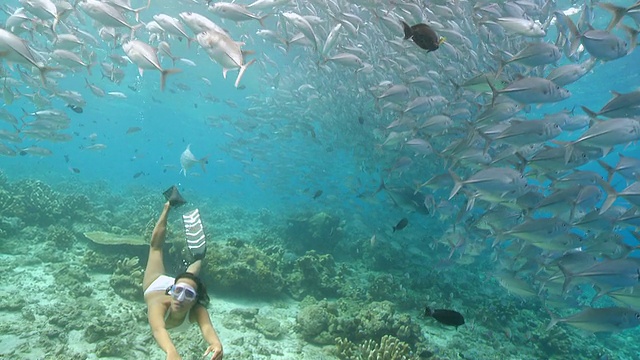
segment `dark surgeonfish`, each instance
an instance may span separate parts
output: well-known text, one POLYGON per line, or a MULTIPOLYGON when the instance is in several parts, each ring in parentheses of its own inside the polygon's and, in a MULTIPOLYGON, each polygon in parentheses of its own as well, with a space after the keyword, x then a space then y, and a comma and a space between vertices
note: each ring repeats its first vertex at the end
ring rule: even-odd
POLYGON ((433 29, 429 26, 425 24, 421 23, 411 26, 403 21, 401 21, 404 31, 404 40, 412 39, 419 47, 428 51, 429 52, 437 50, 442 43, 444 42, 444 38, 439 37, 433 29))
POLYGON ((443 309, 431 309, 427 306, 425 309, 425 317, 433 317, 437 321, 445 325, 451 326, 455 326, 457 330, 457 328, 465 323, 463 315, 458 312, 453 310, 443 309))
POLYGON ((394 226, 392 228, 394 233, 395 232, 404 229, 408 224, 408 220, 407 218, 403 218, 394 226))

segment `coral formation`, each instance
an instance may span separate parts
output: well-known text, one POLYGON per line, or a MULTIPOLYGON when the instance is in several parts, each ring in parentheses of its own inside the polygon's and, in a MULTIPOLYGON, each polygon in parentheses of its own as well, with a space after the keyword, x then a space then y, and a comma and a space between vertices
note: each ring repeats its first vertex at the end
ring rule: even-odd
POLYGON ((284 334, 285 330, 282 326, 280 322, 276 319, 272 317, 261 315, 259 314, 255 319, 255 329, 265 336, 265 338, 273 340, 280 338, 284 334))
POLYGON ((92 231, 90 232, 85 232, 84 235, 86 237, 96 244, 107 245, 121 245, 144 246, 148 246, 148 242, 143 237, 135 235, 119 235, 114 233, 102 231, 92 231))
POLYGON ((12 204, 13 206, 8 210, 11 215, 19 217, 29 225, 35 225, 52 224, 58 219, 62 218, 66 209, 59 193, 55 192, 50 186, 39 180, 26 179, 11 186, 13 197, 17 201, 12 204))
POLYGON ((297 318, 298 332, 309 342, 320 344, 332 344, 336 337, 344 337, 354 341, 361 341, 366 339, 379 338, 385 335, 392 335, 408 343, 414 344, 420 341, 422 337, 420 326, 412 321, 411 317, 405 314, 396 314, 393 303, 387 301, 364 304, 357 304, 352 301, 340 300, 336 302, 330 302, 325 300, 317 302, 308 296, 302 303, 297 318))
POLYGON ((307 341, 312 343, 324 345, 328 344, 332 344, 336 336, 331 331, 332 325, 336 323, 338 315, 338 310, 335 303, 331 303, 325 300, 316 303, 312 298, 308 297, 302 302, 309 304, 301 308, 296 317, 298 332, 307 341))
POLYGON ((339 287, 344 283, 344 279, 337 274, 336 267, 333 257, 329 254, 319 255, 314 251, 309 251, 304 255, 295 260, 292 267, 292 271, 286 276, 287 288, 288 293, 296 300, 301 300, 307 296, 313 296, 317 298, 332 297, 337 296, 339 287))
POLYGON ((106 273, 112 273, 113 269, 113 264, 117 262, 117 258, 115 255, 107 254, 100 254, 92 250, 86 250, 83 254, 82 263, 93 271, 101 272, 106 273))
POLYGON ((51 225, 47 228, 45 240, 52 243, 57 247, 69 248, 78 239, 75 233, 67 228, 59 225, 51 225))
POLYGON ((258 248, 236 239, 231 239, 224 245, 209 247, 206 258, 204 273, 214 281, 216 292, 231 294, 244 294, 270 296, 281 295, 284 284, 284 280, 277 270, 279 266, 277 262, 258 248))
POLYGON ((315 250, 321 253, 328 253, 332 252, 338 243, 343 237, 343 232, 340 220, 324 212, 320 212, 312 215, 301 215, 295 218, 289 219, 285 237, 286 244, 289 249, 299 254, 302 254, 310 250, 315 250))
POLYGON ((392 336, 384 335, 378 343, 371 339, 367 340, 362 343, 357 345, 344 338, 336 338, 337 356, 343 360, 418 360, 419 357, 411 353, 411 349, 409 345, 392 336))
POLYGON ((142 301, 142 289, 143 273, 142 268, 138 265, 139 261, 139 257, 135 257, 131 258, 126 258, 117 262, 115 271, 110 278, 109 283, 114 292, 123 298, 132 301, 142 301))
POLYGON ((87 297, 91 295, 94 290, 86 284, 90 281, 85 268, 79 268, 79 267, 66 264, 62 264, 60 267, 52 272, 54 276, 57 286, 60 290, 65 292, 76 298, 83 297, 87 297))

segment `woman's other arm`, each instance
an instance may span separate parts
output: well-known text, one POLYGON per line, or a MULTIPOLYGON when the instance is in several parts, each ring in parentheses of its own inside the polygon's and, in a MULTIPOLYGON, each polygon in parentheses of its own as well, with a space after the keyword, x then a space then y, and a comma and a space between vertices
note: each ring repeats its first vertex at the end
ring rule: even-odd
POLYGON ((167 355, 167 359, 180 359, 176 348, 170 338, 165 326, 164 316, 167 308, 161 303, 151 303, 148 307, 148 318, 153 336, 159 346, 167 355))
POLYGON ((195 313, 196 320, 200 328, 202 333, 205 340, 209 345, 204 355, 211 355, 211 360, 221 360, 223 357, 223 352, 222 345, 220 341, 217 333, 211 321, 208 311, 203 306, 197 306, 192 309, 196 312, 195 313))

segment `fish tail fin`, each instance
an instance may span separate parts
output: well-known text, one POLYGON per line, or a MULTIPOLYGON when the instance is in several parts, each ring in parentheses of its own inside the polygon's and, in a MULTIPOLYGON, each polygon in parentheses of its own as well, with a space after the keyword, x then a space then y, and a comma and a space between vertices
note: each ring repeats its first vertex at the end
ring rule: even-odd
POLYGON ((640 31, 628 26, 623 24, 623 25, 619 26, 626 32, 630 39, 628 43, 629 43, 629 47, 627 51, 627 54, 629 54, 636 48, 638 44, 637 40, 638 36, 640 33, 640 31))
POLYGON ((204 173, 205 172, 206 174, 206 166, 208 163, 208 159, 210 155, 207 155, 199 160, 200 165, 204 173))
POLYGON ((57 38, 57 34, 55 30, 56 27, 60 20, 60 19, 58 15, 56 15, 52 23, 51 29, 55 37, 57 38))
POLYGON ((599 211, 599 214, 602 214, 607 211, 616 200, 617 198, 617 193, 615 189, 607 182, 601 179, 597 179, 600 186, 604 189, 607 195, 599 211))
POLYGON ((626 14, 628 10, 627 8, 614 5, 610 3, 597 3, 598 6, 607 11, 611 12, 613 16, 610 22, 605 31, 609 31, 615 27, 626 14))
POLYGON ((570 31, 570 35, 569 39, 570 45, 570 52, 567 56, 572 56, 576 52, 579 47, 581 43, 580 39, 582 36, 579 31, 574 22, 567 15, 566 20, 566 22, 567 26, 570 31))
POLYGON ((433 310, 427 306, 425 306, 425 311, 424 316, 427 317, 431 317, 433 314, 433 310))
POLYGON ((166 82, 166 77, 169 75, 181 72, 183 70, 176 68, 172 68, 170 69, 166 69, 161 71, 161 91, 164 91, 165 86, 166 82))
POLYGON ((556 317, 552 312, 545 307, 545 309, 549 315, 550 315, 551 319, 546 328, 546 331, 548 331, 556 325, 560 320, 560 318, 556 317))
POLYGON ((451 170, 450 169, 448 170, 451 176, 454 181, 454 186, 452 190, 448 199, 451 200, 459 191, 462 188, 463 184, 462 180, 451 170))
POLYGON ((498 97, 500 93, 499 92, 493 85, 489 79, 487 78, 486 80, 492 92, 492 100, 491 105, 493 106, 495 103, 496 98, 498 97))
POLYGON ((236 80, 234 85, 235 85, 236 88, 238 88, 240 82, 247 68, 251 65, 257 60, 255 58, 247 63, 241 66, 236 80))
POLYGON ((392 233, 395 233, 396 229, 396 227, 394 226, 392 226, 392 231, 393 229, 392 233))
POLYGON ((585 106, 581 106, 582 110, 590 117, 592 118, 596 118, 598 115, 597 113, 589 109, 585 106))
POLYGON ((266 18, 271 14, 267 14, 263 16, 262 16, 257 19, 262 27, 264 28, 265 27, 264 20, 266 18))
POLYGON ((380 183, 378 188, 377 189, 374 193, 374 195, 375 195, 386 188, 383 177, 381 175, 380 177, 380 183))
POLYGON ((565 165, 568 164, 571 160, 573 153, 575 143, 573 142, 568 142, 567 144, 566 142, 565 148, 564 161, 565 165))
POLYGON ((130 35, 131 40, 132 39, 135 39, 135 33, 139 28, 144 26, 144 24, 137 24, 130 27, 131 32, 130 35))
POLYGON ((574 273, 567 269, 563 264, 559 263, 557 265, 565 277, 563 285, 563 291, 562 289, 563 294, 566 293, 569 288, 574 277, 574 273))
POLYGON ((135 19, 138 23, 139 19, 139 14, 140 12, 149 8, 151 4, 151 0, 148 0, 147 5, 140 8, 134 9, 133 11, 135 15, 135 19))
POLYGON ((460 90, 461 86, 462 85, 457 84, 453 79, 449 79, 450 82, 454 87, 456 91, 460 90))
POLYGON ((407 23, 401 20, 400 21, 403 27, 404 34, 404 38, 405 40, 410 39, 413 35, 411 28, 407 23))
POLYGON ((597 161, 600 166, 607 172, 607 180, 606 180, 608 184, 611 184, 612 177, 615 172, 615 169, 600 159, 597 160, 597 161))
POLYGON ((44 65, 37 67, 40 73, 40 77, 43 85, 46 85, 46 74, 51 71, 57 70, 57 68, 51 67, 44 65))

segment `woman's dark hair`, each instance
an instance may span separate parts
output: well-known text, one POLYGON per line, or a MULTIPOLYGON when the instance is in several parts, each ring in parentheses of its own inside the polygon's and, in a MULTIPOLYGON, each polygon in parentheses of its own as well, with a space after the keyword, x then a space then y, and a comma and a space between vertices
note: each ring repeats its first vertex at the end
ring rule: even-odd
POLYGON ((174 285, 180 279, 185 278, 189 279, 195 282, 197 287, 196 291, 197 293, 196 298, 196 302, 204 307, 208 305, 210 301, 206 288, 204 284, 200 278, 192 273, 188 272, 183 272, 175 277, 174 285))

